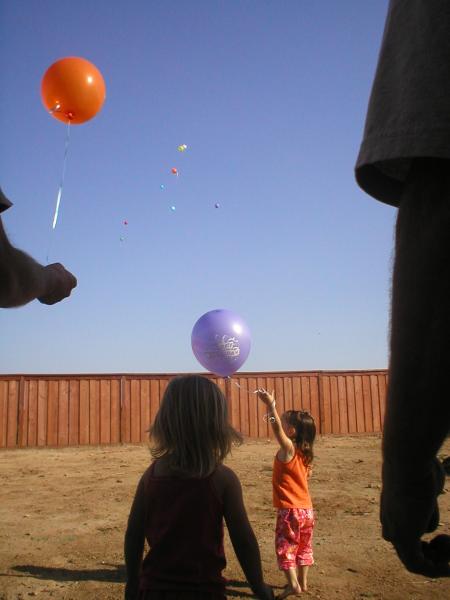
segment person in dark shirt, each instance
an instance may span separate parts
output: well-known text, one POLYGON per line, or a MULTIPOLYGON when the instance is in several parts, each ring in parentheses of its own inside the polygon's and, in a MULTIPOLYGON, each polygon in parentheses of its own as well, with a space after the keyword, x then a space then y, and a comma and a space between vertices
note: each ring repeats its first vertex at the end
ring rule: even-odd
MULTIPOLYGON (((56 303, 69 296, 72 290, 77 284, 76 278, 59 263, 54 263, 46 266, 42 266, 24 252, 16 248, 9 242, 0 216, 0 308, 8 308, 21 306, 37 298, 41 303, 50 305, 56 303)), ((6 197, 0 188, 0 214, 13 204, 6 197)))
POLYGON ((450 428, 450 401, 448 395, 448 376, 450 372, 450 50, 450 2, 446 0, 390 0, 381 48, 367 114, 364 134, 355 170, 357 183, 374 198, 398 208, 395 238, 395 255, 392 284, 389 378, 382 446, 383 459, 380 513, 383 537, 394 545, 398 555, 408 570, 428 576, 449 576, 450 536, 440 535, 429 542, 422 541, 422 536, 435 530, 439 524, 438 496, 443 490, 445 475, 437 454, 450 428))
POLYGON ((225 520, 236 555, 255 595, 262 600, 274 599, 273 590, 264 583, 258 544, 248 519, 242 496, 241 484, 235 473, 222 463, 234 444, 242 442, 242 438, 228 423, 226 400, 218 385, 204 377, 193 375, 173 378, 169 383, 150 431, 150 446, 152 456, 155 460, 140 479, 130 513, 125 538, 125 558, 127 577, 125 600, 225 600, 225 583, 222 572, 226 564, 223 543, 223 521, 225 520), (151 548, 143 560, 145 538, 151 548))

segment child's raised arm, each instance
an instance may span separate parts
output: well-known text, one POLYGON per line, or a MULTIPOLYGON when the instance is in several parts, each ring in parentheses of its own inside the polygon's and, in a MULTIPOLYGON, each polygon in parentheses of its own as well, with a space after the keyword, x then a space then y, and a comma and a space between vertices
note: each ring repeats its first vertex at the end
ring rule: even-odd
POLYGON ((145 536, 144 528, 145 524, 144 482, 143 476, 138 485, 130 512, 124 543, 124 548, 126 571, 127 578, 125 590, 125 600, 134 600, 138 597, 139 576, 143 555, 145 536))
POLYGON ((295 454, 295 448, 293 443, 289 437, 284 432, 280 417, 276 408, 276 404, 273 392, 271 394, 263 388, 257 390, 258 397, 268 408, 270 417, 269 419, 275 436, 280 446, 280 450, 277 457, 283 462, 289 462, 295 454))
POLYGON ((231 469, 222 466, 221 471, 222 484, 224 489, 223 496, 224 516, 234 550, 250 586, 255 595, 262 600, 273 600, 274 594, 270 586, 265 584, 263 577, 259 547, 247 515, 243 500, 241 484, 237 476, 231 469))

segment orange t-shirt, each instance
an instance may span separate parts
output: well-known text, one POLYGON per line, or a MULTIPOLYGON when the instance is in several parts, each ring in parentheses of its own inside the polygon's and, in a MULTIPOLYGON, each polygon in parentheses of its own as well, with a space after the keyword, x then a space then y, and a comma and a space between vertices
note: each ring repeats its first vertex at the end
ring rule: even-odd
POLYGON ((307 466, 304 464, 301 452, 297 450, 294 456, 288 463, 284 463, 275 456, 273 468, 272 482, 273 486, 273 505, 277 508, 312 508, 312 503, 308 487, 307 466))

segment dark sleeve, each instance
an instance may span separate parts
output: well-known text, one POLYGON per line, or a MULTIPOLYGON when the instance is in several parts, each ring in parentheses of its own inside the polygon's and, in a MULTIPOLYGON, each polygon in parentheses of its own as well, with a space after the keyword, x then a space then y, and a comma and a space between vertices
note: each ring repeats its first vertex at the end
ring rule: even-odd
POLYGON ((356 179, 361 188, 374 197, 388 204, 399 206, 412 159, 419 157, 432 157, 450 159, 450 4, 447 0, 390 0, 380 52, 368 107, 363 138, 356 166, 356 179))
POLYGON ((12 204, 4 194, 0 187, 0 213, 1 213, 7 209, 12 206, 12 204))

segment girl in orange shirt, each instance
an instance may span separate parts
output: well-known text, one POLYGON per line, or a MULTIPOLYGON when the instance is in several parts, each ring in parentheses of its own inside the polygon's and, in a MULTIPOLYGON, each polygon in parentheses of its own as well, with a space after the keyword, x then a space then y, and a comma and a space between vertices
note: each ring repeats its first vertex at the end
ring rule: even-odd
POLYGON ((308 412, 291 410, 284 412, 280 417, 277 411, 274 396, 263 389, 258 389, 258 397, 268 406, 271 425, 280 447, 274 459, 272 482, 273 486, 273 503, 277 510, 277 516, 275 542, 278 566, 285 573, 288 583, 283 592, 278 596, 279 600, 307 591, 307 577, 309 566, 313 564, 312 539, 314 523, 314 513, 308 486, 308 479, 312 472, 313 447, 316 431, 314 419, 308 412))

